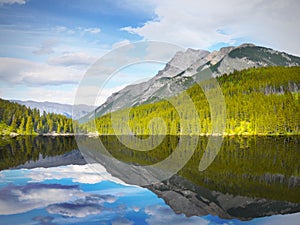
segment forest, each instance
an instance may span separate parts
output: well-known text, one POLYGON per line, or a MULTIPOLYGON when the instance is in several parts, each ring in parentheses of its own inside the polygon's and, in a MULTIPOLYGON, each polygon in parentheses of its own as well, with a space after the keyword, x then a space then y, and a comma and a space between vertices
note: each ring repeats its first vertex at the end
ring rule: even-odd
MULTIPOLYGON (((218 98, 216 90, 209 81, 205 81, 200 85, 196 84, 179 94, 168 99, 149 104, 144 104, 127 109, 123 109, 107 114, 95 119, 96 129, 100 135, 127 135, 132 133, 136 135, 159 135, 163 134, 176 135, 208 135, 215 134, 212 127, 220 124, 220 117, 225 114, 225 125, 222 133, 216 135, 300 135, 300 101, 299 97, 300 85, 300 67, 266 67, 264 68, 253 68, 224 75, 216 78, 221 88, 223 96, 226 112, 221 112, 220 107, 222 98, 218 98), (211 112, 212 107, 216 111, 213 119, 211 112), (212 96, 212 102, 208 101, 207 96, 212 96), (196 109, 193 113, 191 105, 196 109)), ((36 109, 32 109, 0 98, 0 134, 7 134, 14 133, 30 135, 49 133, 53 132, 60 133, 73 133, 72 119, 65 116, 52 113, 41 113, 36 109)), ((88 123, 80 124, 79 128, 80 132, 95 132, 92 128, 94 121, 89 121, 88 123)))
MULTIPOLYGON (((300 135, 300 101, 299 97, 300 83, 300 67, 266 67, 264 68, 253 68, 241 71, 235 71, 230 74, 225 74, 217 79, 222 91, 224 97, 226 108, 226 125, 223 133, 217 135, 300 135)), ((210 83, 208 82, 201 85, 195 84, 184 92, 169 99, 149 104, 145 104, 127 109, 123 109, 105 115, 96 119, 95 122, 99 135, 121 134, 125 135, 131 132, 136 135, 158 135, 162 134, 179 135, 208 135, 213 134, 212 131, 211 107, 215 107, 217 116, 213 119, 218 120, 218 112, 218 106, 220 99, 216 97, 213 102, 215 105, 211 106, 206 97, 207 95, 214 96, 215 89, 210 87, 210 83), (189 98, 196 109, 197 113, 192 113, 192 109, 187 105, 189 98), (203 87, 207 89, 205 93, 203 87)), ((85 124, 85 130, 89 130, 91 124, 85 124)), ((217 125, 219 121, 214 121, 217 125)))
POLYGON ((34 135, 54 132, 59 133, 73 133, 72 119, 65 117, 67 116, 52 113, 48 113, 44 112, 42 113, 37 109, 32 109, 22 105, 8 101, 9 100, 0 99, 0 134, 6 134, 8 135, 13 132, 18 134, 27 135, 34 135))

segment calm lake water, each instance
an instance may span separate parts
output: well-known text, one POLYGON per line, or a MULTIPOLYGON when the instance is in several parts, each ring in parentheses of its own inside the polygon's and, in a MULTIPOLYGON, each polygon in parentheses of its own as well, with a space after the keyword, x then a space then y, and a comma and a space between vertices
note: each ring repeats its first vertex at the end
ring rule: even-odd
POLYGON ((168 136, 162 139, 156 136, 139 138, 147 140, 143 146, 147 151, 132 150, 131 146, 137 146, 136 139, 128 137, 103 136, 99 138, 84 138, 79 142, 86 147, 78 149, 75 137, 30 137, 0 138, 0 224, 113 224, 216 224, 300 224, 300 136, 282 137, 226 137, 216 157, 206 158, 204 151, 210 139, 206 137, 190 137, 168 136), (155 182, 144 182, 152 179, 153 171, 146 168, 168 159, 171 154, 174 162, 178 162, 179 168, 174 175, 172 164, 164 172, 170 172, 166 179, 155 182), (198 170, 203 158, 212 162, 205 170, 198 170), (183 148, 176 154, 178 144, 183 148), (144 172, 135 169, 142 166, 144 172), (103 144, 99 147, 99 140, 103 144))

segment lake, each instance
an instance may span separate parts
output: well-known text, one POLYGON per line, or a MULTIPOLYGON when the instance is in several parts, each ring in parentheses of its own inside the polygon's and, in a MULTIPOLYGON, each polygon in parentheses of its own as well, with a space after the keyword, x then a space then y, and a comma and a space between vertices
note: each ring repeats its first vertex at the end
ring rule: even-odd
POLYGON ((217 145, 219 141, 218 137, 169 136, 163 137, 156 136, 144 137, 121 136, 81 137, 58 137, 27 136, 14 138, 0 137, 0 221, 4 224, 116 224, 238 224, 297 224, 300 219, 300 136, 274 137, 225 137, 219 150, 215 152, 206 153, 207 144, 217 145), (144 140, 142 147, 145 151, 133 150, 132 146, 139 146, 137 139, 144 140), (201 166, 202 161, 209 162, 205 167, 201 166))

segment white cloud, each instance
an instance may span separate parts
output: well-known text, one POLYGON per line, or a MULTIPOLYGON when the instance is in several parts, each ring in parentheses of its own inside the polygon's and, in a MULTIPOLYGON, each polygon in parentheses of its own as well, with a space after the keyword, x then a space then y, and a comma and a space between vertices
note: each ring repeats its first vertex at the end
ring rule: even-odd
MULTIPOLYGON (((49 39, 47 40, 46 40, 42 43, 40 48, 37 50, 33 51, 34 54, 39 55, 49 55, 53 53, 54 53, 53 47, 58 44, 58 40, 54 39, 49 39)), ((62 30, 62 27, 61 28, 62 30)))
POLYGON ((75 196, 82 195, 82 192, 74 186, 66 186, 55 184, 50 185, 42 184, 31 184, 24 186, 8 186, 0 190, 0 215, 9 215, 13 214, 22 213, 35 209, 44 207, 50 204, 59 203, 67 201, 71 199, 75 196))
POLYGON ((64 32, 68 30, 67 27, 63 26, 56 26, 53 30, 58 33, 60 33, 64 32))
POLYGON ((124 182, 118 179, 113 177, 107 172, 103 166, 99 165, 91 165, 87 164, 85 165, 71 165, 58 167, 48 168, 35 168, 30 170, 25 176, 31 179, 30 183, 31 182, 42 182, 46 180, 56 179, 58 180, 67 178, 72 179, 72 182, 76 182, 90 184, 95 184, 105 180, 111 180, 115 182, 123 184, 124 182))
POLYGON ((126 218, 119 218, 115 219, 113 222, 112 220, 112 225, 130 225, 134 224, 134 222, 129 220, 126 218))
POLYGON ((126 45, 130 44, 130 41, 128 39, 124 39, 124 40, 117 42, 112 45, 112 49, 113 49, 126 45))
POLYGON ((106 101, 108 97, 112 95, 114 93, 118 91, 119 91, 127 86, 127 84, 123 84, 125 85, 116 86, 118 87, 109 88, 105 88, 101 90, 100 91, 98 87, 96 94, 97 92, 98 94, 98 95, 95 102, 95 105, 99 105, 98 106, 102 104, 106 101))
MULTIPOLYGON (((22 91, 15 96, 14 93, 10 93, 11 98, 17 99, 24 100, 28 100, 29 97, 31 100, 38 101, 42 102, 46 100, 54 102, 58 102, 68 104, 73 104, 74 102, 74 96, 76 91, 76 87, 69 88, 70 85, 61 85, 59 89, 47 89, 44 87, 31 87, 29 90, 25 91, 25 95, 23 94, 24 97, 22 99, 18 96, 22 95, 22 91)), ((16 92, 18 91, 14 88, 11 89, 16 92)))
POLYGON ((97 57, 92 56, 83 52, 67 52, 69 53, 64 53, 64 54, 60 56, 54 57, 49 58, 47 61, 50 65, 71 66, 82 65, 88 66, 95 62, 97 59, 97 57))
POLYGON ((26 3, 26 0, 0 0, 0 6, 6 4, 21 4, 21 5, 26 3))
POLYGON ((56 33, 61 35, 61 34, 65 33, 71 35, 76 33, 77 32, 73 29, 71 29, 65 26, 57 26, 51 29, 56 33))
POLYGON ((139 35, 145 39, 152 40, 158 40, 176 43, 185 47, 202 48, 207 48, 222 42, 229 44, 233 44, 241 39, 250 40, 257 43, 300 55, 300 46, 297 39, 300 35, 300 29, 296 29, 300 26, 300 15, 298 12, 300 5, 300 1, 296 0, 264 0, 244 1, 236 0, 222 1, 218 0, 204 1, 188 1, 174 0, 171 4, 167 1, 152 0, 151 2, 155 5, 155 10, 156 18, 145 23, 144 25, 136 27, 125 27, 121 29, 139 35))
POLYGON ((125 184, 117 178, 112 177, 101 164, 93 164, 89 165, 71 165, 47 168, 22 169, 14 171, 10 170, 0 172, 1 176, 2 182, 7 183, 11 182, 11 177, 10 173, 14 173, 14 183, 19 179, 29 178, 31 180, 25 185, 8 185, 0 189, 0 215, 9 215, 13 214, 24 213, 34 209, 42 208, 46 208, 49 213, 54 214, 58 214, 69 217, 85 217, 89 215, 101 213, 103 210, 114 211, 114 207, 104 206, 104 203, 116 203, 118 196, 136 194, 145 191, 145 189, 138 187, 125 184), (54 179, 58 180, 63 179, 70 179, 74 182, 78 183, 95 184, 105 180, 109 180, 123 185, 116 188, 112 188, 101 190, 101 194, 96 192, 90 193, 86 193, 79 189, 79 185, 44 184, 44 181, 54 179))
POLYGON ((58 66, 52 66, 47 64, 43 64, 21 59, 13 58, 0 58, 0 77, 2 81, 12 84, 40 85, 55 85, 70 84, 74 84, 79 82, 82 76, 84 71, 81 71, 75 68, 66 67, 58 66))
MULTIPOLYGON (((113 74, 114 68, 109 68, 108 64, 106 68, 100 63, 91 68, 94 70, 87 73, 85 78, 90 80, 82 85, 76 97, 76 102, 81 104, 98 105, 98 106, 104 103, 107 99, 112 94, 119 91, 127 86, 127 85, 140 83, 148 80, 156 74, 159 70, 163 68, 164 64, 156 63, 139 63, 130 65, 125 67, 114 73, 113 74), (102 77, 98 74, 111 74, 109 77, 105 76, 102 77), (99 68, 96 66, 100 65, 99 68)), ((152 48, 146 53, 151 55, 152 48)), ((116 56, 112 62, 112 64, 114 60, 118 60, 116 56)))
POLYGON ((147 45, 149 46, 146 49, 147 54, 147 58, 153 60, 160 62, 166 63, 170 61, 178 51, 181 51, 185 49, 173 44, 167 44, 163 42, 161 43, 155 43, 151 42, 147 45))
POLYGON ((47 216, 37 216, 31 219, 34 221, 40 222, 38 223, 41 225, 54 225, 57 223, 53 223, 51 222, 55 219, 53 217, 47 216))
POLYGON ((114 203, 117 199, 117 198, 111 195, 95 195, 89 194, 83 198, 77 199, 77 200, 66 203, 52 204, 47 207, 47 211, 51 214, 59 214, 63 216, 69 217, 73 217, 82 218, 90 215, 103 213, 101 212, 106 209, 103 205, 105 202, 110 203, 114 203))
MULTIPOLYGON (((0 58, 0 78, 3 85, 1 88, 1 96, 5 98, 12 99, 43 101, 47 100, 48 101, 72 104, 78 87, 75 85, 79 83, 86 72, 87 64, 95 60, 95 57, 89 56, 83 53, 75 53, 73 54, 66 54, 61 57, 51 58, 47 61, 50 64, 32 62, 32 61, 14 58, 0 58)), ((120 90, 136 79, 135 74, 119 74, 113 77, 109 82, 110 86, 105 85, 103 88, 103 83, 99 84, 99 86, 93 85, 87 85, 81 89, 82 93, 80 97, 83 102, 93 105, 100 105, 113 93, 120 90)), ((143 71, 139 74, 140 76, 143 71)))
POLYGON ((132 207, 133 211, 138 212, 140 211, 140 207, 136 206, 134 206, 132 207))
POLYGON ((85 32, 93 34, 97 34, 101 32, 101 29, 99 28, 88 28, 84 29, 85 32))
POLYGON ((63 203, 61 204, 57 204, 48 206, 47 209, 48 213, 53 214, 59 214, 66 217, 72 217, 83 218, 87 216, 95 214, 99 214, 102 212, 103 208, 101 205, 95 204, 89 204, 91 205, 83 204, 63 203))
MULTIPOLYGON (((69 217, 85 217, 89 215, 101 213, 104 208, 103 203, 113 203, 117 201, 117 197, 110 195, 90 194, 79 190, 78 186, 74 185, 48 184, 42 184, 34 183, 32 184, 28 184, 21 186, 8 185, 0 190, 0 215, 8 215, 24 213, 39 208, 46 208, 50 214, 58 214, 69 217)), ((41 217, 36 220, 42 219, 41 217)))
POLYGON ((146 222, 150 225, 159 225, 166 224, 179 225, 183 224, 190 225, 208 225, 209 223, 210 222, 200 217, 191 217, 187 218, 182 214, 175 214, 172 209, 168 208, 170 207, 159 205, 155 205, 157 206, 150 206, 145 209, 145 213, 150 216, 146 220, 146 222))
POLYGON ((55 219, 53 217, 47 216, 37 216, 31 219, 34 221, 38 221, 41 225, 54 225, 56 224, 51 222, 55 219))

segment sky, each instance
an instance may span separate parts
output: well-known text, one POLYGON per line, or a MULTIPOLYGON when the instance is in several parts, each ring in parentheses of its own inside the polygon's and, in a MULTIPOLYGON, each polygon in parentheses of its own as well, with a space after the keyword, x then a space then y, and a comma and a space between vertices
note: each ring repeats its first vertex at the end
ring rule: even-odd
MULTIPOLYGON (((226 1, 216 0, 205 1, 201 0, 175 0, 171 1, 163 0, 60 0, 0 0, 0 97, 7 99, 46 101, 73 104, 76 91, 79 84, 88 69, 104 55, 121 46, 139 41, 148 40, 162 41, 178 45, 184 48, 205 49, 211 51, 230 45, 239 45, 246 42, 271 48, 300 56, 299 38, 300 34, 300 0, 230 0, 226 1)), ((97 104, 103 102, 112 93, 133 82, 154 76, 165 64, 153 63, 150 65, 140 66, 124 69, 118 72, 113 82, 108 83, 102 90, 97 104)))

